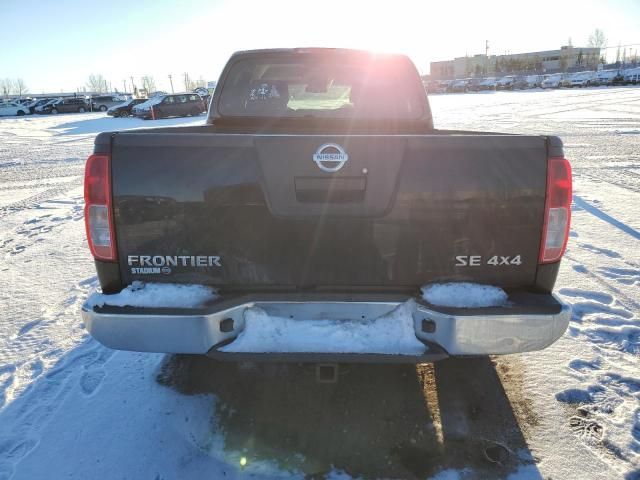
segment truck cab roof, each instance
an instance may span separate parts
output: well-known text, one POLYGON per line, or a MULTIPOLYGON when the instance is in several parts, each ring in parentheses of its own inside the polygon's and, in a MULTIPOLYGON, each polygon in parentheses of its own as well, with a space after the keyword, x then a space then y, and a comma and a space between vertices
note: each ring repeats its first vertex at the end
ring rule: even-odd
POLYGON ((237 122, 241 119, 254 122, 261 119, 279 120, 295 118, 303 122, 312 123, 319 118, 329 120, 414 122, 433 127, 429 104, 418 72, 407 55, 395 54, 380 54, 362 50, 323 48, 252 49, 234 53, 222 73, 213 97, 212 106, 209 112, 208 123, 218 123, 230 120, 237 122))
POLYGON ((231 57, 232 60, 235 56, 264 55, 285 53, 292 54, 300 53, 303 54, 336 54, 359 55, 382 57, 401 57, 408 58, 408 55, 397 53, 383 53, 360 49, 338 48, 316 47, 296 47, 292 48, 278 48, 258 49, 242 50, 234 52, 231 57))

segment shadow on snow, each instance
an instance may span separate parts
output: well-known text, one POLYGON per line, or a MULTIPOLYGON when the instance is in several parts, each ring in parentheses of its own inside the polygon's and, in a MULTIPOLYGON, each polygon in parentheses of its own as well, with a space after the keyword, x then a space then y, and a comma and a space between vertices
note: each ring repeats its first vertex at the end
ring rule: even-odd
POLYGON ((244 454, 248 463, 258 460, 274 461, 283 469, 303 472, 306 478, 323 478, 333 469, 347 473, 355 478, 425 478, 446 469, 469 469, 470 478, 503 478, 521 466, 528 465, 529 476, 540 477, 511 405, 492 361, 488 358, 451 359, 433 364, 415 365, 340 365, 338 382, 332 384, 318 383, 315 378, 315 366, 298 364, 231 364, 194 356, 167 356, 157 380, 186 394, 213 393, 218 399, 216 405, 217 427, 225 433, 225 449, 244 454))

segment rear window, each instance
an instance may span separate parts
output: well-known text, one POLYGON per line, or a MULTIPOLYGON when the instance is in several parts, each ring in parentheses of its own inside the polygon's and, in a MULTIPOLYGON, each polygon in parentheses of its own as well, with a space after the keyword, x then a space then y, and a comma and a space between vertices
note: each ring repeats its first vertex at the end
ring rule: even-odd
POLYGON ((423 116, 424 93, 416 70, 406 57, 334 54, 330 55, 296 54, 280 55, 241 59, 231 66, 222 88, 218 111, 223 116, 310 117, 415 119, 423 116))

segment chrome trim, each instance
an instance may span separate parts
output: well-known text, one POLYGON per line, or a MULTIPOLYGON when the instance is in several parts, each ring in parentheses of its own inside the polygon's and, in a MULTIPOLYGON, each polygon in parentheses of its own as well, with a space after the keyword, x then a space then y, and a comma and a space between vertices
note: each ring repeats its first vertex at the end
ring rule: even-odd
POLYGON ((571 307, 554 296, 561 305, 561 311, 554 315, 537 314, 521 315, 448 315, 420 306, 413 312, 416 335, 421 339, 441 345, 450 355, 478 355, 519 353, 544 349, 560 338, 567 329, 571 316, 571 307), (421 323, 423 319, 434 321, 436 325, 434 333, 422 332, 421 323))
POLYGON ((558 314, 492 315, 451 315, 435 311, 410 299, 400 300, 396 296, 391 300, 355 301, 328 300, 324 301, 244 301, 240 299, 238 304, 229 306, 223 302, 212 307, 222 309, 200 314, 126 313, 109 313, 84 305, 82 309, 82 316, 87 329, 96 340, 108 347, 121 350, 169 353, 205 354, 215 346, 233 340, 244 328, 244 314, 247 308, 258 307, 263 309, 270 315, 294 318, 338 320, 371 320, 389 313, 407 300, 411 302, 416 337, 424 342, 438 345, 451 355, 481 355, 517 353, 542 349, 553 343, 566 331, 571 315, 570 307, 556 298, 562 307, 558 314), (234 329, 229 332, 220 332, 220 322, 228 318, 234 319, 234 329), (435 332, 428 333, 422 331, 422 320, 429 320, 435 323, 435 332))

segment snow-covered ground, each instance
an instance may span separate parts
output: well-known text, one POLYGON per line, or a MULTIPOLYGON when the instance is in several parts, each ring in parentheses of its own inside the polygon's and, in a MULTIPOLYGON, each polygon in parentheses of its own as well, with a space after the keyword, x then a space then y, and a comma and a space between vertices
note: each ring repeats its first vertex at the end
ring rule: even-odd
POLYGON ((545 351, 475 362, 452 362, 422 366, 354 366, 341 370, 338 384, 317 384, 309 367, 258 367, 210 364, 199 359, 110 351, 88 338, 78 313, 81 303, 96 287, 95 271, 84 239, 82 216, 82 172, 95 134, 105 130, 199 123, 203 118, 146 122, 134 119, 112 119, 101 114, 74 114, 0 119, 0 464, 0 479, 79 478, 183 479, 188 478, 304 478, 424 478, 640 478, 640 177, 640 87, 433 96, 431 102, 437 127, 560 135, 573 165, 575 188, 571 239, 555 290, 575 308, 568 334, 545 351), (511 453, 496 465, 485 458, 484 450, 499 458, 501 444, 511 453))

